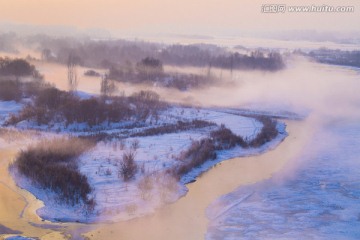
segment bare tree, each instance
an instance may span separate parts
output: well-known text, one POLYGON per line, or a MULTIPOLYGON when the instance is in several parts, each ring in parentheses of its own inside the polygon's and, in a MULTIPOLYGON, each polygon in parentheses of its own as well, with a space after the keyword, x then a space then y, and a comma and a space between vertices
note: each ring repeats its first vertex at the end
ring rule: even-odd
POLYGON ((78 83, 77 74, 77 70, 76 68, 77 64, 75 56, 72 54, 70 54, 68 58, 67 64, 68 72, 68 80, 69 90, 72 91, 76 91, 78 83))
POLYGON ((207 78, 210 79, 211 75, 212 62, 210 61, 208 66, 207 73, 207 78))
POLYGON ((47 48, 46 48, 42 50, 41 54, 41 58, 43 61, 47 61, 50 60, 50 59, 52 55, 51 50, 47 48))
POLYGON ((233 76, 234 61, 234 57, 233 54, 231 54, 230 63, 230 68, 231 80, 233 76))
POLYGON ((108 77, 108 75, 104 74, 106 75, 102 76, 101 86, 100 90, 101 94, 105 97, 113 95, 114 93, 117 89, 113 81, 111 81, 108 77))

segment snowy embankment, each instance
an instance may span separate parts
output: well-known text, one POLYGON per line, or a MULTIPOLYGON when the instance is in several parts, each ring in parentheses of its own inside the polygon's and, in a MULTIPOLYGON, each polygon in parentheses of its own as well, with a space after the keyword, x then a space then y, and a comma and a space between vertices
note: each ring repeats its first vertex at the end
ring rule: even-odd
MULTIPOLYGON (((72 221, 89 222, 126 220, 148 214, 164 204, 176 201, 187 192, 186 183, 193 181, 201 174, 220 162, 231 158, 258 154, 274 147, 286 137, 285 124, 278 122, 277 127, 279 133, 277 137, 259 148, 249 148, 245 149, 238 146, 229 150, 217 151, 217 158, 206 162, 199 167, 194 169, 182 177, 180 181, 167 172, 179 163, 178 156, 191 145, 193 141, 209 137, 209 132, 218 126, 210 126, 165 134, 141 137, 130 137, 123 139, 115 139, 98 142, 92 150, 82 155, 79 160, 79 166, 80 172, 87 176, 89 182, 93 189, 92 195, 96 202, 95 210, 89 214, 84 214, 84 209, 80 206, 71 207, 60 203, 54 193, 39 188, 23 177, 16 175, 18 185, 31 192, 45 204, 43 208, 37 210, 38 215, 45 219, 55 221, 72 221), (135 176, 129 181, 124 181, 119 175, 119 169, 123 154, 130 150, 135 152, 135 160, 138 170, 135 176)), ((262 128, 262 123, 251 117, 247 117, 232 113, 209 109, 200 109, 180 107, 171 107, 160 115, 158 122, 159 126, 180 121, 203 120, 215 123, 219 125, 223 124, 234 133, 248 140, 255 138, 262 128)), ((146 129, 146 125, 141 127, 127 130, 128 134, 136 133, 146 129)), ((123 133, 121 128, 104 130, 105 133, 118 134, 123 133)))

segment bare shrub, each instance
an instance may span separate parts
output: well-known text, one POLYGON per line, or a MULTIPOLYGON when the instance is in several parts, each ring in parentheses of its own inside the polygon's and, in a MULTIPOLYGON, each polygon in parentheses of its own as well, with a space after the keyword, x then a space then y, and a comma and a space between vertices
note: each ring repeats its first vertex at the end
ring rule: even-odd
POLYGON ((138 167, 135 161, 135 152, 133 151, 128 151, 123 154, 122 159, 119 164, 118 175, 119 178, 123 178, 121 179, 126 182, 127 181, 131 180, 134 177, 138 170, 138 167))
POLYGON ((120 150, 124 150, 126 147, 126 145, 125 140, 121 139, 120 142, 120 147, 119 145, 120 150))
POLYGON ((135 152, 140 146, 140 141, 138 139, 134 139, 131 143, 131 147, 135 152))
POLYGON ((107 176, 111 176, 112 174, 112 170, 109 168, 107 168, 105 172, 106 177, 107 176))

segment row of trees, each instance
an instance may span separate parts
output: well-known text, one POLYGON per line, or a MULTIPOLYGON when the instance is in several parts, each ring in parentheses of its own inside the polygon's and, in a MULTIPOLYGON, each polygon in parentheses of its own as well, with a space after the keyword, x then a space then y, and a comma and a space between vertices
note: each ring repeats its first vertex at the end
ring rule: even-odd
POLYGON ((99 67, 109 69, 113 67, 119 69, 120 65, 129 66, 129 62, 136 68, 141 59, 145 59, 149 56, 159 60, 165 64, 183 66, 191 66, 206 67, 210 65, 223 68, 232 69, 255 69, 271 71, 275 71, 284 67, 284 63, 280 54, 276 53, 262 53, 259 49, 249 54, 242 54, 238 52, 230 53, 224 48, 209 44, 202 44, 182 45, 178 44, 172 45, 168 45, 144 42, 136 41, 116 40, 102 41, 81 41, 69 38, 57 39, 47 37, 32 38, 32 42, 40 42, 43 47, 43 55, 45 60, 55 61, 66 64, 68 60, 68 56, 72 54, 76 57, 78 64, 89 67, 99 67))
POLYGON ((48 87, 39 91, 35 97, 33 102, 27 105, 21 110, 19 114, 13 116, 8 120, 7 124, 15 124, 21 121, 26 120, 34 121, 38 124, 63 123, 67 125, 73 123, 86 123, 91 127, 106 122, 119 122, 127 120, 143 121, 150 117, 157 118, 158 114, 166 105, 160 101, 159 95, 153 92, 145 91, 140 92, 128 97, 112 97, 107 100, 99 97, 95 97, 88 99, 82 99, 70 92, 62 91, 52 87, 48 87))
POLYGON ((301 54, 306 55, 314 59, 319 62, 323 63, 339 65, 356 67, 360 67, 360 51, 357 50, 351 51, 333 50, 324 48, 322 49, 314 50, 310 52, 307 54, 303 52, 299 51, 295 52, 301 54))
POLYGON ((165 73, 164 70, 162 61, 158 59, 150 57, 147 57, 136 63, 135 67, 129 62, 125 65, 110 68, 108 78, 118 81, 124 82, 141 83, 145 82, 146 83, 156 84, 157 86, 170 87, 175 88, 181 90, 186 90, 191 88, 195 88, 207 85, 211 83, 215 80, 210 73, 207 75, 194 74, 176 73, 165 73))

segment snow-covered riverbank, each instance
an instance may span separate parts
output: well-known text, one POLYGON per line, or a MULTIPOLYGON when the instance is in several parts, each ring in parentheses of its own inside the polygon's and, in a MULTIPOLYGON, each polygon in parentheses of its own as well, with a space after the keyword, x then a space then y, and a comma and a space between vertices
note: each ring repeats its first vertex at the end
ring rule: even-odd
MULTIPOLYGON (((230 158, 260 154, 275 147, 287 136, 285 124, 278 122, 277 127, 279 134, 275 139, 259 148, 243 148, 239 146, 228 150, 217 151, 217 159, 206 162, 183 176, 179 182, 172 176, 165 174, 166 170, 175 166, 180 161, 176 158, 195 141, 209 136, 209 132, 214 126, 159 135, 140 137, 132 137, 119 140, 100 141, 92 150, 82 155, 79 160, 80 172, 87 176, 89 182, 94 190, 92 194, 97 204, 93 213, 84 215, 84 209, 80 206, 70 206, 61 204, 54 193, 41 189, 14 171, 14 175, 19 186, 27 190, 44 202, 45 206, 37 211, 41 218, 53 221, 71 221, 90 222, 126 220, 148 214, 165 204, 174 202, 187 193, 186 183, 195 181, 197 177, 217 164, 230 158), (119 159, 127 150, 132 148, 133 141, 138 141, 135 160, 140 169, 133 180, 125 182, 118 177, 119 159)), ((160 117, 159 124, 168 124, 175 121, 189 121, 197 119, 212 122, 218 125, 223 124, 236 134, 246 139, 253 139, 261 130, 263 124, 252 117, 247 117, 231 112, 207 109, 200 109, 181 107, 172 107, 164 112, 160 117)), ((114 134, 119 130, 111 129, 104 132, 114 134)), ((65 130, 60 135, 72 133, 65 130)), ((133 133, 140 130, 132 129, 133 133)), ((29 125, 32 129, 37 127, 29 125)))

